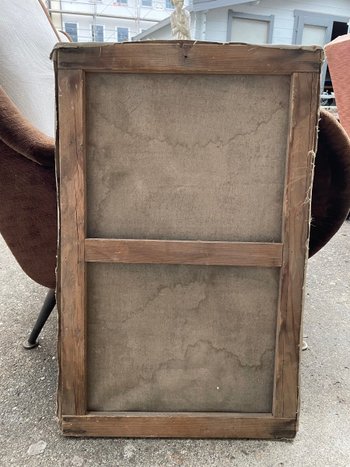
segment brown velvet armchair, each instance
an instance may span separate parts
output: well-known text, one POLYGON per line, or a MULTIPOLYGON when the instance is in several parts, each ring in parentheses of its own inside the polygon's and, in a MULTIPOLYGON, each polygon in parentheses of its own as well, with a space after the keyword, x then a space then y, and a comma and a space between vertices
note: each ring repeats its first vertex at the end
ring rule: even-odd
MULTIPOLYGON (((57 240, 57 216, 54 159, 54 141, 33 127, 21 114, 6 93, 0 87, 0 200, 0 232, 23 270, 36 282, 50 289, 36 324, 25 347, 31 348, 36 345, 38 336, 55 303, 54 289, 57 240)), ((309 257, 313 255, 327 243, 343 223, 350 208, 350 139, 335 118, 325 111, 321 111, 318 148, 316 157, 312 204, 312 214, 309 257)))
POLYGON ((334 116, 325 110, 321 110, 319 124, 318 145, 315 162, 315 169, 312 195, 310 240, 309 247, 309 258, 323 248, 339 229, 346 218, 350 210, 350 139, 346 132, 334 116))
POLYGON ((36 324, 25 346, 31 348, 35 346, 37 337, 41 329, 55 304, 55 265, 56 261, 57 225, 56 191, 54 161, 54 140, 46 136, 30 124, 21 114, 0 86, 0 232, 23 270, 36 282, 50 289, 36 324))
MULTIPOLYGON (((62 39, 50 21, 41 0, 12 0, 3 4, 0 20, 1 39, 0 45, 0 95, 0 232, 22 268, 33 280, 50 289, 26 347, 33 347, 42 327, 55 305, 55 273, 57 238, 57 216, 54 159, 54 139, 46 135, 53 135, 54 119, 54 77, 49 55, 55 44, 62 39), (18 27, 19 16, 22 22, 18 27)), ((316 162, 312 204, 312 217, 310 243, 310 257, 326 244, 339 228, 347 215, 350 203, 350 140, 336 120, 325 112, 321 112, 319 140, 316 162)))
POLYGON ((49 57, 55 43, 69 40, 56 30, 50 19, 43 0, 12 0, 3 3, 0 18, 0 30, 2 38, 0 42, 0 218, 0 232, 25 272, 34 280, 49 289, 42 311, 26 346, 33 346, 43 324, 54 306, 56 239, 57 222, 56 217, 56 198, 54 162, 54 71, 49 57))

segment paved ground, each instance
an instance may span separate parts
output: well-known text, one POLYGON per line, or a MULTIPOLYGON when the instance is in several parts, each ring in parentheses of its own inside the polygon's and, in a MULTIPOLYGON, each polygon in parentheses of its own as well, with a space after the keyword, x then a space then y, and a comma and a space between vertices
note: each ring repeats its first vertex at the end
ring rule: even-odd
POLYGON ((42 335, 42 347, 32 351, 24 351, 22 343, 30 330, 47 290, 35 284, 23 274, 0 239, 0 447, 0 466, 7 466, 170 466, 313 466, 350 466, 350 225, 348 221, 328 246, 309 263, 304 332, 310 348, 302 354, 302 409, 299 435, 293 442, 266 441, 166 440, 83 439, 65 439, 60 434, 55 416, 57 370, 56 365, 56 313, 51 317, 42 335))

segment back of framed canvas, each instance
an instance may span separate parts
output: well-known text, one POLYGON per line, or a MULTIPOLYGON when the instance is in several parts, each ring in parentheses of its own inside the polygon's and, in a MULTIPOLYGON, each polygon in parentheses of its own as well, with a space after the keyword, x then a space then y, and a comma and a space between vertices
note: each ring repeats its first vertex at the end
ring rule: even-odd
POLYGON ((295 435, 298 409, 298 371, 303 292, 309 223, 310 194, 317 119, 320 49, 284 49, 257 47, 252 56, 243 45, 163 42, 85 47, 64 46, 55 51, 58 90, 60 210, 59 291, 60 323, 60 417, 65 435, 111 436, 238 437, 289 437, 295 435))

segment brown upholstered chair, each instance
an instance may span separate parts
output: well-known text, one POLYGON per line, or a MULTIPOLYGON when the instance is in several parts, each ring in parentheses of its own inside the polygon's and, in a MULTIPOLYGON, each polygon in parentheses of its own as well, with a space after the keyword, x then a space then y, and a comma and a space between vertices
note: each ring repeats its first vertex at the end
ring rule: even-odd
MULTIPOLYGON (((5 88, 0 90, 0 232, 22 268, 33 280, 50 289, 36 324, 26 345, 33 348, 42 327, 54 306, 55 273, 57 232, 56 192, 54 166, 54 139, 46 135, 53 135, 54 108, 53 103, 54 86, 53 71, 49 56, 51 49, 61 38, 48 19, 41 2, 37 0, 13 0, 3 4, 0 19, 0 30, 2 37, 0 44, 0 84, 5 88), (17 26, 21 16, 21 29, 17 26), (26 91, 28 83, 32 86, 26 91), (22 47, 24 41, 27 47, 22 47)), ((340 227, 349 209, 350 197, 350 142, 341 127, 332 116, 322 112, 313 192, 310 257, 323 247, 340 227)))
POLYGON ((56 238, 56 197, 54 165, 54 71, 49 56, 56 43, 69 40, 56 30, 51 21, 42 0, 12 0, 3 3, 0 18, 0 32, 2 38, 0 44, 0 110, 0 232, 25 272, 35 281, 50 289, 37 322, 26 345, 33 346, 43 324, 54 306, 56 238))
POLYGON ((55 265, 56 261, 57 225, 56 193, 54 163, 54 140, 46 136, 34 127, 22 116, 4 91, 0 87, 0 232, 22 268, 34 281, 50 289, 35 327, 26 345, 30 347, 35 346, 37 336, 55 304, 55 265))
MULTIPOLYGON (((38 335, 55 304, 54 294, 57 235, 57 222, 56 191, 54 165, 54 141, 33 127, 20 113, 6 94, 0 89, 0 200, 0 232, 22 268, 34 281, 50 289, 38 319, 27 344, 30 348, 36 345, 38 335)), ((322 110, 320 122, 319 141, 316 159, 312 206, 312 216, 310 242, 310 257, 324 246, 342 225, 349 210, 350 202, 350 140, 340 125, 333 116, 322 110)))
POLYGON ((318 146, 315 163, 314 181, 312 194, 310 239, 309 248, 309 257, 318 252, 334 235, 340 228, 347 216, 350 210, 350 139, 343 128, 333 115, 322 109, 319 123, 318 146))

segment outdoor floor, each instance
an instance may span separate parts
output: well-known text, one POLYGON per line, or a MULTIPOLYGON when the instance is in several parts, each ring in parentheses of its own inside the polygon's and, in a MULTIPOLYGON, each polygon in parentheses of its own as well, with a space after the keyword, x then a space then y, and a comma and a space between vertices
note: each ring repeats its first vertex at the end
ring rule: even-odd
POLYGON ((47 291, 33 282, 21 271, 1 238, 0 241, 0 466, 9 466, 196 466, 350 466, 350 222, 346 222, 342 228, 327 246, 314 258, 309 260, 304 321, 304 335, 310 348, 302 353, 301 382, 301 411, 299 432, 294 441, 222 440, 72 439, 61 436, 55 414, 56 407, 57 359, 56 355, 57 333, 57 314, 55 309, 41 336, 41 346, 31 351, 24 350, 22 344, 31 329, 47 291))

